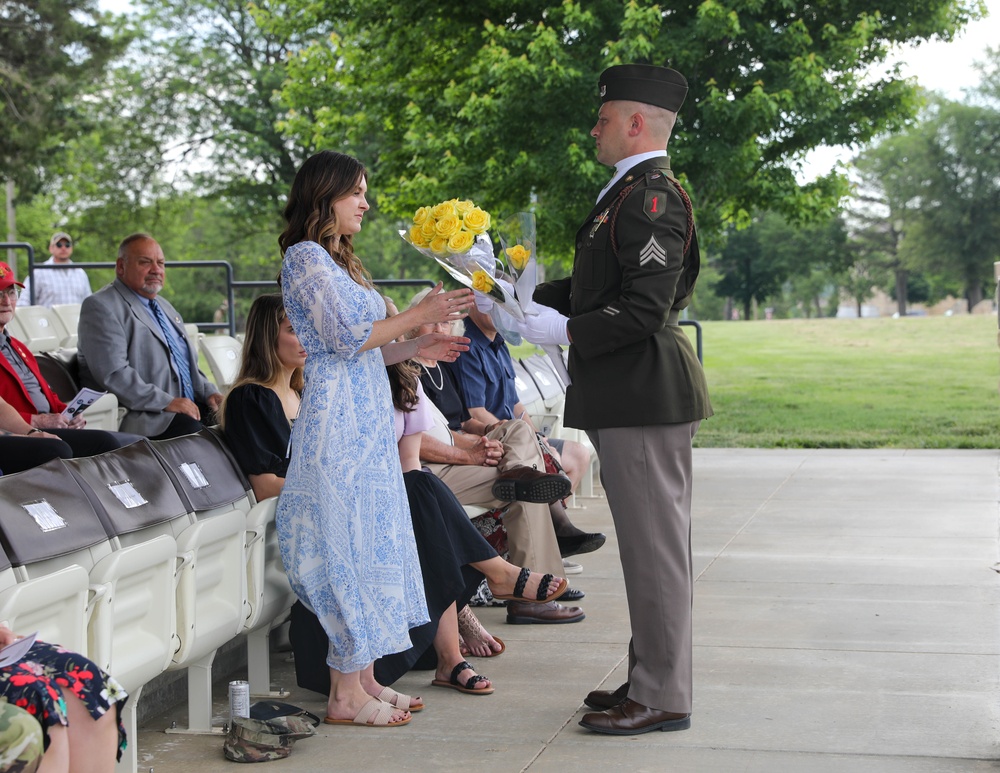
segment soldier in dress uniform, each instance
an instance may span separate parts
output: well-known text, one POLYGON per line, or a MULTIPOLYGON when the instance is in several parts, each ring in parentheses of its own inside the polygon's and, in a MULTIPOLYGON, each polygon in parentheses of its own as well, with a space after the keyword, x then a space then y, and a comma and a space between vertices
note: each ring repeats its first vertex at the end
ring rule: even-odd
POLYGON ((628 682, 616 690, 597 690, 586 696, 587 705, 600 711, 586 714, 579 724, 595 732, 626 735, 689 728, 692 702, 691 615, 693 584, 690 541, 693 438, 702 419, 712 415, 704 373, 689 339, 678 325, 679 312, 689 304, 699 271, 699 251, 689 198, 671 174, 666 148, 678 112, 688 91, 684 76, 668 68, 635 64, 610 67, 599 78, 601 105, 598 120, 590 134, 596 139, 598 161, 617 170, 577 234, 572 277, 538 286, 534 296, 538 315, 526 317, 520 332, 533 343, 570 345, 568 366, 572 383, 566 393, 565 424, 586 430, 599 454, 602 479, 618 535, 631 621, 628 682))

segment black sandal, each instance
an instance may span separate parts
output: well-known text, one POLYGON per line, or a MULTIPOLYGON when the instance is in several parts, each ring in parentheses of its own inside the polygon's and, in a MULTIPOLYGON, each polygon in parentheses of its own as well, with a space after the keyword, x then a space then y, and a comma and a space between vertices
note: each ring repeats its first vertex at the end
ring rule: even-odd
POLYGON ((492 686, 481 689, 475 689, 475 685, 489 680, 486 677, 479 674, 474 674, 466 681, 464 685, 459 682, 458 675, 465 670, 474 670, 472 666, 465 660, 456 665, 451 674, 450 681, 446 681, 437 679, 432 680, 432 686, 443 687, 456 690, 465 694, 480 695, 488 695, 493 693, 494 689, 492 686))
POLYGON ((528 603, 545 603, 556 600, 564 594, 568 588, 568 581, 563 577, 558 588, 551 594, 547 594, 546 591, 554 575, 550 574, 544 574, 537 590, 535 599, 526 598, 523 594, 531 573, 527 567, 521 569, 512 595, 498 595, 490 589, 494 599, 508 601, 520 601, 528 603))

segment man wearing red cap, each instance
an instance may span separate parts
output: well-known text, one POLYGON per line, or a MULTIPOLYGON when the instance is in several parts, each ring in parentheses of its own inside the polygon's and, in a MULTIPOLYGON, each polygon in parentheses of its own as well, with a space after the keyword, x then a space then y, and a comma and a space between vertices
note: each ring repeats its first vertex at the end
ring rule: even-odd
POLYGON ((602 480, 615 523, 630 612, 629 681, 617 689, 592 691, 584 702, 599 711, 586 714, 579 724, 593 731, 622 735, 689 728, 692 699, 691 607, 693 591, 690 541, 692 440, 701 420, 712 415, 704 373, 690 342, 678 324, 679 312, 689 304, 699 271, 699 253, 689 198, 671 174, 666 146, 687 90, 686 79, 675 70, 645 65, 623 65, 606 69, 599 81, 601 105, 593 135, 599 161, 616 169, 577 235, 573 276, 537 287, 535 315, 527 316, 520 331, 532 343, 570 345, 568 368, 572 382, 566 393, 565 424, 587 430, 600 458, 602 480))

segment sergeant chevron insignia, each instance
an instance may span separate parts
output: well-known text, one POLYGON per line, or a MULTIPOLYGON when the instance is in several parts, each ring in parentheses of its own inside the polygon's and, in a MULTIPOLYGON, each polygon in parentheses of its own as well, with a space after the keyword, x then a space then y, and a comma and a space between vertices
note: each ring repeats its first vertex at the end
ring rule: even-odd
POLYGON ((616 307, 608 306, 601 310, 606 314, 613 317, 619 314, 621 312, 616 307))
POLYGON ((651 260, 655 261, 664 266, 666 265, 666 251, 658 243, 652 235, 649 240, 639 253, 640 265, 644 265, 651 260))

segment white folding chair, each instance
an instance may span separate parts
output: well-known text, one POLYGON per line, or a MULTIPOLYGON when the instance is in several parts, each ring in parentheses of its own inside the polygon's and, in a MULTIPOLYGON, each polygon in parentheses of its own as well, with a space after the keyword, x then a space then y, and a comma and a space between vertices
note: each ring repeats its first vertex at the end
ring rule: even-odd
MULTIPOLYGON (((85 654, 121 682, 131 696, 122 718, 133 739, 137 737, 135 712, 143 685, 166 669, 171 657, 174 622, 173 581, 176 545, 168 535, 124 549, 111 544, 105 512, 92 492, 61 459, 57 459, 31 470, 0 478, 0 525, 17 586, 0 591, 0 616, 16 618, 20 631, 40 630, 46 640, 85 654), (83 637, 79 637, 81 580, 83 637), (17 610, 34 597, 35 609, 17 610)), ((134 769, 137 759, 134 743, 122 761, 134 769)))
POLYGON ((6 554, 0 549, 0 617, 13 631, 26 634, 37 631, 40 639, 80 652, 87 652, 87 607, 90 581, 87 572, 78 565, 69 565, 62 569, 28 580, 18 581, 16 572, 6 554))
POLYGON ((27 306, 17 309, 14 318, 18 320, 21 336, 14 336, 22 341, 32 353, 51 351, 60 348, 67 337, 67 333, 61 321, 52 309, 44 306, 27 306))
POLYGON ((524 406, 536 429, 542 434, 546 436, 550 435, 553 427, 557 425, 559 417, 549 412, 539 391, 533 380, 523 364, 514 360, 515 385, 519 400, 524 406))
POLYGON ((106 511, 114 543, 124 548, 165 534, 176 541, 175 599, 176 623, 169 670, 188 669, 189 732, 211 733, 211 666, 218 648, 239 634, 244 617, 245 583, 243 548, 246 512, 234 506, 220 506, 217 513, 198 518, 188 493, 178 486, 178 475, 191 477, 191 488, 213 489, 216 485, 206 464, 194 459, 183 474, 167 467, 147 439, 102 455, 66 461, 89 486, 106 511))
POLYGON ((546 412, 555 417, 549 432, 542 433, 549 437, 562 437, 563 417, 565 402, 565 389, 546 357, 541 355, 534 355, 521 361, 522 364, 538 390, 539 395, 546 412))
POLYGON ((274 522, 277 496, 258 502, 251 510, 247 518, 246 544, 247 556, 247 576, 249 612, 243 629, 247 633, 248 655, 248 671, 251 694, 276 697, 284 694, 272 691, 270 679, 270 635, 272 630, 286 620, 296 597, 288 581, 281 557, 274 522))
POLYGON ((202 336, 199 344, 200 350, 207 362, 211 371, 213 379, 220 390, 224 392, 234 383, 239 372, 242 355, 242 344, 236 339, 227 335, 202 336))
POLYGON ((78 303, 74 304, 61 304, 53 305, 51 308, 62 324, 66 334, 61 347, 68 348, 75 348, 78 344, 78 330, 81 304, 78 303))

